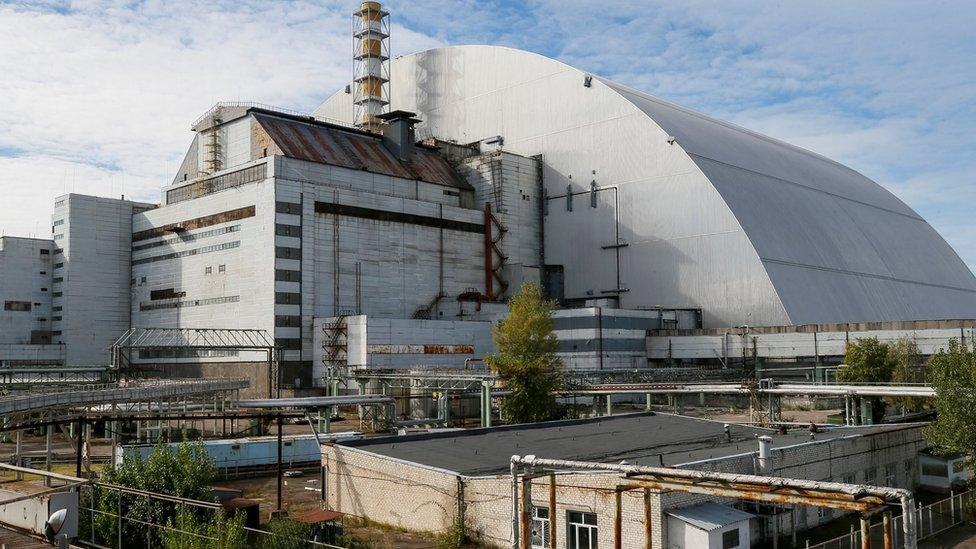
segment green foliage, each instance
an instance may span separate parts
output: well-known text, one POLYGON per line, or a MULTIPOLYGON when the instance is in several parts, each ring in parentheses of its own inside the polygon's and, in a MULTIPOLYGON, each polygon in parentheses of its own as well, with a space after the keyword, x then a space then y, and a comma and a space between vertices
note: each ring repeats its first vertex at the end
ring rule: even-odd
POLYGON ((895 366, 895 362, 890 354, 888 345, 880 342, 877 338, 864 338, 848 343, 845 355, 845 366, 837 371, 837 381, 852 383, 887 382, 891 380, 895 366))
MULTIPOLYGON (((192 443, 184 442, 173 452, 160 443, 145 460, 138 456, 129 456, 118 466, 110 465, 101 474, 100 482, 146 491, 197 500, 206 498, 206 487, 215 477, 216 471, 202 443, 192 443)), ((91 541, 113 547, 118 545, 120 522, 117 515, 121 514, 122 538, 126 545, 155 546, 160 542, 160 529, 148 528, 144 523, 164 525, 175 519, 178 509, 174 503, 118 491, 103 487, 93 486, 85 504, 99 511, 93 518, 86 512, 81 515, 83 522, 80 526, 82 534, 91 537, 91 541)))
POLYGON ((245 517, 243 513, 228 515, 222 511, 215 513, 209 511, 189 508, 184 508, 177 511, 175 518, 168 523, 169 529, 162 535, 162 548, 167 549, 234 549, 247 546, 247 538, 244 526, 245 517), (212 515, 209 520, 205 519, 204 514, 212 515))
MULTIPOLYGON (((845 366, 837 371, 837 381, 849 383, 867 383, 890 382, 895 366, 895 361, 889 351, 889 345, 880 342, 877 338, 861 338, 847 344, 845 355, 845 366)), ((883 399, 879 397, 870 397, 873 423, 879 423, 883 420, 885 413, 885 405, 883 399)))
MULTIPOLYGON (((908 338, 902 338, 888 344, 888 355, 894 365, 890 381, 899 384, 921 384, 926 382, 924 363, 916 343, 908 338)), ((888 400, 894 405, 899 406, 908 411, 921 411, 928 400, 917 397, 893 397, 888 400)))
POLYGON ((288 518, 275 518, 268 525, 268 530, 273 535, 268 535, 262 536, 261 549, 305 549, 311 536, 311 526, 288 518))
POLYGON ((497 324, 493 334, 498 354, 486 357, 487 364, 505 380, 510 394, 505 397, 502 404, 502 416, 512 423, 534 422, 552 419, 557 412, 555 392, 562 388, 563 379, 560 373, 560 363, 555 354, 557 342, 553 329, 552 313, 555 308, 555 302, 545 300, 540 286, 527 283, 509 301, 510 315, 497 324))
MULTIPOLYGON (((929 383, 936 391, 935 404, 938 414, 937 420, 926 429, 926 437, 931 445, 945 453, 959 452, 971 456, 976 456, 976 407, 973 400, 976 395, 976 350, 971 350, 956 340, 950 340, 949 350, 941 350, 930 358, 928 364, 928 373, 929 383)), ((970 456, 970 465, 976 465, 970 456)))

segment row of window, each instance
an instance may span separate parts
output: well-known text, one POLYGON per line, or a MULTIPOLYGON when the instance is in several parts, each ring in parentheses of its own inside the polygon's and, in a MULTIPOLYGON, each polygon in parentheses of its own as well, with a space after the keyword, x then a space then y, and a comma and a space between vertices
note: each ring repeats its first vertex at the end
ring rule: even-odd
POLYGON ((141 245, 133 246, 132 251, 134 252, 166 245, 179 244, 183 244, 215 236, 239 231, 242 225, 233 225, 225 227, 193 234, 188 234, 173 238, 169 238, 141 245))
MULTIPOLYGON (((598 549, 598 527, 596 514, 579 511, 566 510, 566 548, 571 549, 598 549)), ((553 546, 550 537, 550 516, 548 507, 534 507, 533 511, 531 535, 531 548, 536 549, 547 549, 553 546)), ((732 547, 738 547, 738 541, 732 547)), ((739 530, 734 530, 737 536, 739 530)))
POLYGON ((240 301, 240 296, 227 296, 223 297, 195 300, 189 300, 174 302, 148 303, 140 303, 140 311, 175 308, 180 308, 228 303, 240 301))
MULTIPOLYGON (((226 265, 224 264, 219 264, 218 267, 218 273, 225 273, 226 271, 226 265)), ((211 266, 206 266, 204 272, 207 275, 213 274, 213 267, 211 266)))
POLYGON ((136 265, 155 262, 177 258, 197 255, 240 247, 240 241, 234 241, 225 243, 187 250, 138 259, 131 261, 132 265, 136 265))

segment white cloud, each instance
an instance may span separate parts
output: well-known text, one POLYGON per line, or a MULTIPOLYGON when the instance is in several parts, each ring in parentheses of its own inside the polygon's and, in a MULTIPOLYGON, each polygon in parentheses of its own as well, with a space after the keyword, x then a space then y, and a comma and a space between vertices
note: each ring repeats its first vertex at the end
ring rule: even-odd
MULTIPOLYGON (((0 230, 12 235, 34 232, 37 218, 46 226, 55 196, 67 188, 81 193, 117 196, 124 180, 127 196, 157 199, 158 189, 172 178, 192 137, 190 123, 218 100, 249 100, 307 111, 344 84, 351 74, 351 13, 356 3, 282 2, 176 2, 150 1, 132 4, 91 1, 37 6, 0 5, 0 129, 0 188, 6 192, 0 203, 0 230)), ((395 45, 410 50, 436 46, 439 42, 397 27, 395 45)))
MULTIPOLYGON (((536 0, 528 3, 466 0, 392 0, 394 53, 406 53, 446 43, 493 43, 525 48, 549 55, 654 94, 828 155, 885 184, 938 228, 972 268, 976 265, 976 231, 970 214, 976 199, 976 158, 971 127, 976 126, 976 34, 971 31, 976 5, 906 1, 820 2, 618 0, 610 3, 585 0, 536 0)), ((36 197, 63 188, 69 172, 78 192, 118 194, 114 186, 125 180, 127 196, 153 198, 173 174, 190 139, 189 123, 217 100, 252 100, 307 111, 345 83, 351 73, 351 12, 359 2, 162 1, 123 3, 94 0, 0 7, 0 158, 8 169, 0 173, 0 190, 16 186, 21 202, 0 201, 0 229, 10 233, 32 232, 37 217, 46 219, 51 202, 36 197)))

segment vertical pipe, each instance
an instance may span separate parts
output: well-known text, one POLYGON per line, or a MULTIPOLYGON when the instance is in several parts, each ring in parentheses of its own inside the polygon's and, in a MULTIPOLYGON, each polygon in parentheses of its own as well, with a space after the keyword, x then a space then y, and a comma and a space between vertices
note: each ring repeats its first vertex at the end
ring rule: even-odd
MULTIPOLYGON (((15 436, 15 465, 19 467, 21 466, 22 430, 17 430, 15 436)), ((16 480, 23 480, 23 473, 19 471, 16 474, 16 480)))
POLYGON ((83 418, 79 417, 77 421, 76 457, 76 477, 80 478, 82 473, 82 451, 84 431, 84 426, 83 418))
POLYGON ((279 512, 282 508, 282 485, 283 481, 282 458, 282 449, 283 445, 282 440, 282 429, 283 425, 282 416, 279 412, 277 419, 277 498, 276 508, 279 512))
POLYGON ((556 542, 557 538, 557 524, 556 501, 556 477, 555 473, 550 474, 549 499, 549 547, 554 548, 558 546, 556 542))
MULTIPOLYGON (((50 424, 45 427, 46 439, 46 450, 45 467, 46 471, 50 472, 52 463, 52 448, 53 424, 50 424)), ((45 476, 45 485, 50 487, 50 477, 45 476)))
POLYGON ((614 549, 622 549, 622 490, 618 487, 615 492, 615 504, 614 527, 614 540, 613 538, 614 549))
POLYGON ((651 505, 650 488, 643 488, 643 495, 644 517, 644 549, 651 549, 652 543, 651 512, 651 505))

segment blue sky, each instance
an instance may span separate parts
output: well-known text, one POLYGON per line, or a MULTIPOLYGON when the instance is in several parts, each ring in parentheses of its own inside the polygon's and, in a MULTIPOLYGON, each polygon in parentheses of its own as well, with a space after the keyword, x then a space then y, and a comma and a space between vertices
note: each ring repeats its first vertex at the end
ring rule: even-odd
MULTIPOLYGON (((976 266, 976 40, 976 3, 897 1, 618 1, 548 0, 512 2, 424 0, 387 2, 394 16, 393 52, 405 53, 448 44, 490 43, 518 47, 547 55, 667 99, 827 155, 858 170, 890 189, 932 223, 972 268, 976 266)), ((217 100, 251 100, 309 112, 351 76, 351 15, 357 2, 250 1, 0 2, 0 185, 6 199, 0 202, 0 234, 46 234, 52 199, 63 191, 157 200, 159 187, 170 180, 191 138, 188 124, 217 100)))

